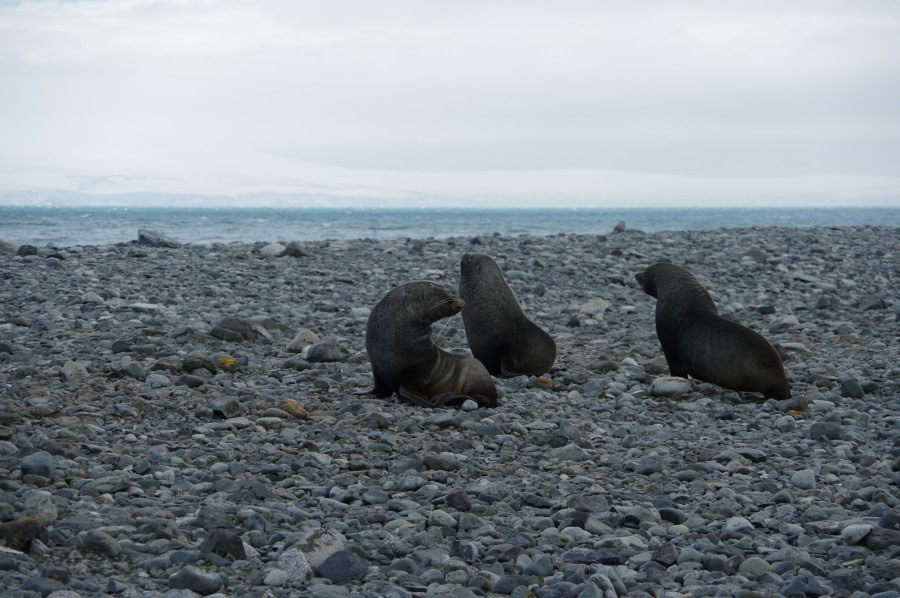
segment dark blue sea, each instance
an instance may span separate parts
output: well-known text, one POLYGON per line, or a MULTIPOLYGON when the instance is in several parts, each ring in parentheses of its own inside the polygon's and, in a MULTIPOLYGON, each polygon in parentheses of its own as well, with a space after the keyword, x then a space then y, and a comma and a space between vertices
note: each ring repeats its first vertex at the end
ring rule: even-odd
POLYGON ((185 243, 240 242, 406 237, 415 238, 465 236, 496 232, 505 235, 608 234, 621 219, 628 228, 652 232, 664 230, 696 230, 743 227, 794 227, 871 225, 900 226, 900 208, 734 208, 520 209, 400 209, 246 208, 94 207, 34 207, 0 206, 0 239, 15 243, 41 246, 102 245, 135 240, 139 228, 150 229, 185 243))

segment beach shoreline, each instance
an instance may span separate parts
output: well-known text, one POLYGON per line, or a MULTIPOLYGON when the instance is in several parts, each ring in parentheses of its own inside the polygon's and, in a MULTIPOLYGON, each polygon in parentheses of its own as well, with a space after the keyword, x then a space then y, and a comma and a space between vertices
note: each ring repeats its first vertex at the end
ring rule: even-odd
MULTIPOLYGON (((0 575, 7 590, 68 590, 88 595, 131 595, 187 589, 202 595, 414 596, 418 595, 617 596, 788 595, 799 592, 862 597, 900 590, 900 415, 898 227, 771 227, 541 236, 486 234, 450 238, 305 240, 286 253, 288 242, 183 244, 171 248, 135 242, 35 249, 35 255, 0 254, 0 529, 31 516, 48 532, 20 553, 0 552, 0 575), (495 379, 502 396, 496 410, 423 409, 398 400, 354 396, 373 382, 363 340, 368 312, 390 288, 411 280, 429 280, 457 289, 459 259, 469 251, 495 258, 528 316, 556 338, 558 361, 548 377, 495 379), (654 331, 654 300, 641 292, 633 275, 661 259, 687 267, 709 290, 723 316, 738 320, 784 348, 794 402, 744 402, 738 394, 693 380, 689 391, 670 397, 652 395, 652 381, 669 374, 654 331), (222 325, 229 317, 253 324, 242 332, 222 325)), ((435 325, 436 344, 450 350, 467 350, 462 319, 458 316, 435 325)))

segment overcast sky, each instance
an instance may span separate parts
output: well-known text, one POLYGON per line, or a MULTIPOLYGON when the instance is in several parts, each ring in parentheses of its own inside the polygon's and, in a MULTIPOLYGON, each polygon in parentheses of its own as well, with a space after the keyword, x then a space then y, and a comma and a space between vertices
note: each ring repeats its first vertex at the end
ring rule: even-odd
POLYGON ((900 207, 900 1, 591 1, 465 0, 443 1, 162 0, 0 1, 0 190, 46 188, 98 193, 141 191, 202 194, 313 194, 425 201, 431 196, 473 201, 567 202, 595 205, 660 198, 746 201, 775 196, 817 202, 857 197, 900 207))

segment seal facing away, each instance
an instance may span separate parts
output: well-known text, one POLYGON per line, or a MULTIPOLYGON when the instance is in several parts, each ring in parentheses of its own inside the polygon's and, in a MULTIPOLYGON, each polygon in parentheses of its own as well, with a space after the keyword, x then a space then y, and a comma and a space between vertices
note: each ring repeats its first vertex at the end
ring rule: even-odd
POLYGON ((474 400, 482 407, 497 407, 497 391, 491 376, 482 364, 472 357, 452 354, 435 346, 432 341, 432 323, 460 312, 465 303, 440 285, 425 281, 415 281, 398 286, 387 293, 373 308, 368 319, 366 333, 366 349, 373 369, 374 389, 369 393, 385 399, 394 393, 421 406, 431 407, 457 405, 470 398, 474 400))
POLYGON ((778 400, 791 398, 791 389, 785 374, 781 358, 773 346, 757 332, 719 316, 715 304, 706 289, 688 270, 670 263, 655 263, 635 276, 643 291, 657 299, 655 317, 657 334, 672 376, 691 377, 737 391, 757 392, 778 400))
POLYGON ((474 356, 494 375, 510 376, 525 375, 540 375, 549 371, 553 365, 556 357, 556 343, 550 335, 527 318, 513 292, 505 280, 500 269, 492 258, 487 255, 468 253, 461 258, 460 295, 466 305, 462 313, 468 343, 474 356))

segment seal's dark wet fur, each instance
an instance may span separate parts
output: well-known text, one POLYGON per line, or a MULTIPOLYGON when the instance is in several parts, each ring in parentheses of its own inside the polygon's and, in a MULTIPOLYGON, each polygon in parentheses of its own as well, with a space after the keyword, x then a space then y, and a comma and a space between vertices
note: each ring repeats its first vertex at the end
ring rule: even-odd
POLYGON ((460 297, 467 303, 462 313, 468 343, 474 356, 483 363, 490 373, 497 376, 540 375, 549 371, 553 365, 556 357, 556 343, 550 335, 526 317, 517 299, 494 260, 487 255, 467 253, 461 259, 460 297))
POLYGON ((489 373, 479 361, 471 357, 449 353, 435 346, 432 340, 432 324, 440 319, 457 314, 465 303, 442 286, 426 281, 415 281, 395 287, 376 304, 368 318, 366 334, 366 349, 373 368, 374 388, 371 393, 383 399, 395 393, 408 400, 425 407, 455 406, 470 398, 474 400, 482 407, 495 407, 497 403, 497 391, 489 373))
POLYGON ((645 293, 657 298, 656 313, 656 330, 672 376, 691 377, 737 391, 756 392, 775 399, 783 400, 791 397, 791 389, 785 374, 781 357, 769 342, 755 331, 719 316, 716 306, 706 289, 688 270, 670 263, 655 263, 636 275, 636 279, 645 293))

